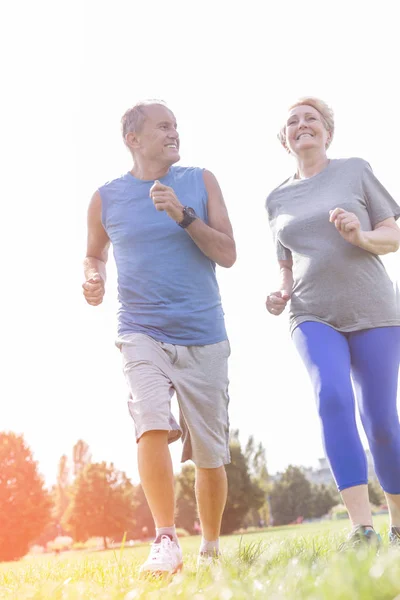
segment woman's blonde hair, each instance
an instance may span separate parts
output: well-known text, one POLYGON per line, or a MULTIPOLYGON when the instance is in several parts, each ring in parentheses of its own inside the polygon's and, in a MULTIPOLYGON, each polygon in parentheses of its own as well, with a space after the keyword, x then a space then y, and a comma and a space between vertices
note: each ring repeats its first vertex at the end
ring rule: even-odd
MULTIPOLYGON (((315 97, 303 97, 299 99, 289 107, 289 111, 298 106, 302 106, 304 105, 311 106, 319 112, 326 130, 331 134, 326 147, 328 148, 332 141, 334 132, 334 114, 332 109, 322 100, 315 97)), ((286 130, 286 123, 278 133, 278 138, 282 145, 287 149, 286 130)))

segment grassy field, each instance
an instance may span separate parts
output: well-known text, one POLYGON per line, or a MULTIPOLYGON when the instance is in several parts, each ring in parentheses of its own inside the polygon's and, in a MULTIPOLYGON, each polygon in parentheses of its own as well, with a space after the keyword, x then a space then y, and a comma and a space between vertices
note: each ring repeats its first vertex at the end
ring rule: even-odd
POLYGON ((372 550, 355 553, 337 554, 337 548, 348 532, 349 522, 324 523, 272 529, 262 533, 225 537, 222 541, 224 556, 220 565, 205 573, 197 574, 195 566, 199 537, 182 539, 185 556, 184 572, 169 580, 142 580, 138 578, 138 567, 148 554, 148 544, 122 550, 92 553, 67 553, 57 557, 42 556, 28 557, 19 562, 0 564, 0 598, 20 600, 90 600, 184 599, 199 600, 267 599, 276 600, 310 599, 315 600, 400 600, 400 551, 388 550, 386 518, 378 518, 375 523, 384 540, 384 545, 378 556, 372 550))

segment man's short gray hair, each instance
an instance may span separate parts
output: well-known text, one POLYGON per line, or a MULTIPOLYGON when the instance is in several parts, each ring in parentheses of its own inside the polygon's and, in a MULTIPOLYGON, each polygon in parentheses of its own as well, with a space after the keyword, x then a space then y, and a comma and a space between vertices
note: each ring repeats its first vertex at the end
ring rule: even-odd
POLYGON ((121 121, 122 135, 126 144, 126 137, 128 133, 135 132, 140 132, 140 131, 146 118, 145 109, 147 106, 156 105, 160 105, 166 107, 166 103, 161 100, 147 100, 136 103, 132 108, 130 108, 126 111, 122 117, 121 121))

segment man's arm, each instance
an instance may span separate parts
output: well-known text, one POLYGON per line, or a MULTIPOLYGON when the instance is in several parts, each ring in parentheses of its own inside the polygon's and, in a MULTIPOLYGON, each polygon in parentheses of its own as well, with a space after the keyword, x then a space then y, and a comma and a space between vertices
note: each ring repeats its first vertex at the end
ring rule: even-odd
POLYGON ((236 262, 236 248, 232 228, 226 207, 220 187, 214 175, 210 172, 205 170, 203 174, 205 185, 208 195, 208 202, 207 206, 208 214, 208 225, 200 219, 193 221, 186 229, 187 232, 203 253, 209 258, 221 266, 229 268, 236 262))
POLYGON ((105 292, 106 270, 106 264, 108 257, 108 250, 110 245, 110 241, 101 221, 101 211, 102 213, 101 198, 98 190, 93 196, 89 205, 87 221, 88 230, 86 259, 84 261, 84 271, 85 281, 83 285, 83 291, 86 301, 90 304, 95 306, 101 304, 105 292))
MULTIPOLYGON (((199 218, 195 219, 185 230, 204 254, 219 265, 225 267, 231 267, 236 260, 236 249, 231 225, 220 187, 214 175, 208 171, 204 171, 203 175, 208 197, 207 209, 209 226, 199 218)), ((175 222, 180 223, 184 217, 183 206, 172 188, 156 181, 150 191, 150 195, 157 210, 166 212, 175 222)))

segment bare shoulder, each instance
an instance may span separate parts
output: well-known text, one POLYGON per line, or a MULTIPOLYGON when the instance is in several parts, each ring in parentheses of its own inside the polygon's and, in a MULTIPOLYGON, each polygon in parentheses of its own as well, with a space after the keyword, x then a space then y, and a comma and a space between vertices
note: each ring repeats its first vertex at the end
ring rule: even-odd
POLYGON ((213 191, 221 191, 219 184, 216 177, 215 176, 212 172, 206 169, 203 169, 203 177, 204 183, 208 192, 213 191))
POLYGON ((202 172, 203 176, 203 179, 207 194, 207 201, 208 209, 212 208, 212 206, 221 206, 225 208, 225 203, 221 188, 214 174, 210 171, 204 168, 202 172))
POLYGON ((203 178, 208 197, 207 201, 208 223, 211 227, 221 232, 226 234, 233 239, 233 233, 227 209, 220 186, 214 174, 210 171, 203 169, 203 178))
POLYGON ((100 192, 99 190, 96 190, 93 194, 90 200, 89 205, 89 209, 96 210, 101 210, 102 202, 100 192))
POLYGON ((93 194, 90 200, 88 208, 88 220, 89 224, 93 224, 100 225, 102 221, 102 201, 100 192, 97 189, 93 194))
POLYGON ((93 256, 98 257, 105 261, 106 259, 106 250, 110 243, 109 239, 102 222, 102 202, 99 190, 96 190, 92 196, 89 204, 87 217, 88 233, 88 249, 87 247, 88 256, 93 256))

